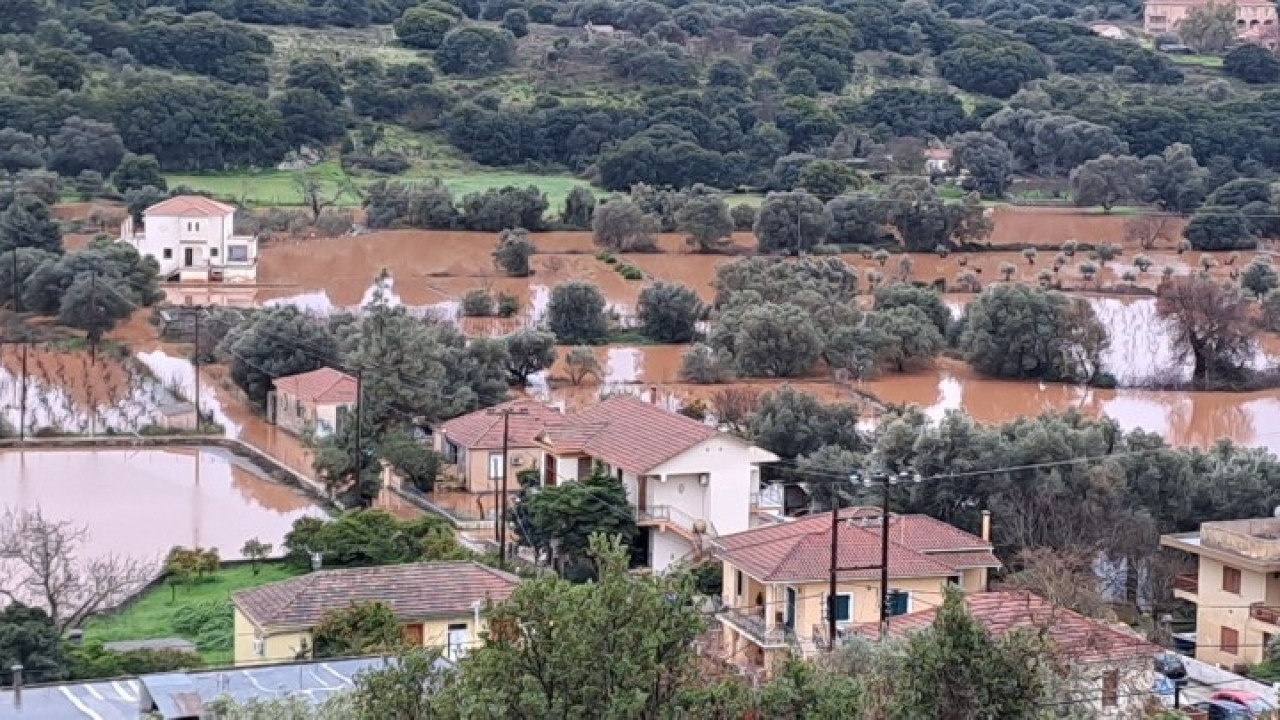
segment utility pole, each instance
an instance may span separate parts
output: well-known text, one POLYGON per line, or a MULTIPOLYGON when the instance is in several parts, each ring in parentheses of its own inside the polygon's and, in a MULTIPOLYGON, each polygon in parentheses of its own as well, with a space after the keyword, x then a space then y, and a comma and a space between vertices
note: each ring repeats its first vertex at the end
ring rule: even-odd
POLYGON ((486 414, 495 415, 501 415, 503 419, 503 426, 501 464, 495 522, 495 534, 499 547, 499 567, 505 570, 507 549, 506 541, 507 487, 509 440, 509 420, 511 415, 528 415, 528 407, 517 407, 507 406, 489 410, 486 414))
POLYGON ((829 587, 827 608, 828 650, 834 652, 836 646, 838 573, 844 571, 879 570, 879 637, 882 642, 887 636, 888 622, 889 542, 889 495, 891 485, 905 481, 920 482, 919 474, 904 471, 895 475, 879 472, 864 474, 854 472, 848 478, 850 482, 860 482, 866 489, 878 483, 881 489, 881 536, 880 559, 878 564, 841 567, 838 563, 839 499, 838 491, 832 493, 831 528, 831 549, 829 571, 829 587))
POLYGON ((13 307, 15 312, 21 312, 20 288, 18 274, 18 248, 14 247, 11 251, 12 266, 11 269, 12 273, 11 278, 11 290, 13 302, 13 307))
POLYGON ((19 428, 20 442, 25 442, 25 427, 28 371, 27 358, 29 342, 24 342, 21 346, 21 368, 19 428))
MULTIPOLYGON (((92 314, 91 323, 97 320, 98 314, 97 293, 96 289, 97 271, 91 272, 91 302, 90 302, 92 314)), ((90 342, 91 360, 91 366, 96 365, 96 342, 90 342)))
POLYGON ((200 393, 200 354, 201 350, 200 341, 201 337, 200 332, 200 316, 203 310, 197 310, 194 315, 194 340, 195 348, 193 357, 194 367, 194 401, 197 420, 196 425, 196 431, 199 432, 202 420, 200 393))
POLYGON ((355 440, 354 444, 355 456, 355 480, 357 491, 361 491, 360 484, 362 480, 363 460, 362 437, 362 419, 363 399, 362 369, 358 368, 356 374, 355 440))

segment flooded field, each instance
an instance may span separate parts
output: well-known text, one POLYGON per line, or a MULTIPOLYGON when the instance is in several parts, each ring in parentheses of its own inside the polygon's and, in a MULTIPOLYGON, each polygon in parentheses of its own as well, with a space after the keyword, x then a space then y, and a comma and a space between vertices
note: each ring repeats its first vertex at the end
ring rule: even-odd
MULTIPOLYGON (((25 424, 28 434, 44 430, 84 434, 131 433, 156 422, 156 409, 182 399, 182 395, 147 373, 133 362, 105 354, 94 357, 87 351, 68 351, 33 345, 26 349, 26 365, 25 424)), ((4 343, 0 348, 0 415, 10 427, 17 428, 23 411, 22 372, 22 346, 4 343)))
POLYGON ((289 487, 272 482, 245 462, 223 451, 210 449, 152 450, 52 450, 0 451, 0 508, 29 509, 40 508, 47 516, 88 526, 92 549, 138 556, 160 556, 176 545, 218 548, 222 559, 238 559, 244 541, 254 537, 279 547, 284 535, 299 516, 324 514, 307 498, 289 487))

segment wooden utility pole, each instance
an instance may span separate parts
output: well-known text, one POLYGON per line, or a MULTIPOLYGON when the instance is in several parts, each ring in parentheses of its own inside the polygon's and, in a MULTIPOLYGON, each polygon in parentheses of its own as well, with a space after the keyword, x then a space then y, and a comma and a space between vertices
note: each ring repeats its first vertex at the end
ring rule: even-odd
POLYGON ((363 396, 362 375, 362 369, 357 369, 355 374, 356 378, 355 435, 354 449, 355 453, 355 479, 357 492, 362 495, 361 486, 363 470, 362 425, 363 396))
POLYGON ((200 355, 201 351, 200 338, 200 317, 203 310, 197 310, 194 315, 194 343, 195 347, 193 356, 194 370, 194 402, 197 422, 196 423, 196 431, 199 432, 202 421, 200 391, 200 355))
POLYGON ((29 342, 24 342, 21 346, 21 369, 20 398, 19 403, 20 407, 19 424, 19 435, 20 442, 25 442, 26 401, 27 397, 28 371, 27 359, 29 342))
POLYGON ((507 489, 507 477, 509 470, 508 454, 509 450, 509 420, 511 415, 527 415, 529 411, 527 407, 506 407, 490 409, 487 414, 494 415, 501 415, 503 419, 503 428, 500 479, 490 478, 499 481, 498 501, 495 505, 495 536, 499 546, 499 567, 505 569, 507 549, 506 541, 507 489))

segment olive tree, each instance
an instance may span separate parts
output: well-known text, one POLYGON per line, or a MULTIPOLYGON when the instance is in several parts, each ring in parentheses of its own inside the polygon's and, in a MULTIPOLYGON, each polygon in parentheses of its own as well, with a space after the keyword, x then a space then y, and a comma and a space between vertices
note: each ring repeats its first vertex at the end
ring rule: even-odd
POLYGON ((595 208, 591 223, 595 243, 602 247, 621 252, 650 252, 656 250, 654 235, 658 228, 655 219, 643 212, 637 204, 627 199, 614 199, 595 208))
POLYGON ((641 331, 647 337, 658 342, 671 343, 687 343, 695 337, 697 323, 704 313, 703 305, 695 292, 689 288, 678 284, 658 282, 643 289, 639 296, 637 308, 641 331))
POLYGON ((754 231, 759 243, 760 250, 768 252, 782 251, 796 254, 807 251, 823 241, 831 225, 831 215, 820 199, 806 192, 797 191, 781 193, 770 193, 762 204, 754 227, 754 231))
POLYGON ((536 250, 529 237, 528 231, 522 228, 502 230, 499 236, 497 245, 492 254, 496 266, 510 277, 527 277, 530 273, 529 260, 536 250))
POLYGON ((721 196, 709 194, 691 196, 676 213, 677 228, 687 233, 687 244, 697 252, 709 252, 730 241, 734 226, 734 222, 727 205, 721 196))
POLYGON ((548 327, 561 344, 595 344, 603 341, 608 333, 608 319, 605 312, 607 301, 595 285, 582 281, 570 281, 553 287, 548 307, 548 327))

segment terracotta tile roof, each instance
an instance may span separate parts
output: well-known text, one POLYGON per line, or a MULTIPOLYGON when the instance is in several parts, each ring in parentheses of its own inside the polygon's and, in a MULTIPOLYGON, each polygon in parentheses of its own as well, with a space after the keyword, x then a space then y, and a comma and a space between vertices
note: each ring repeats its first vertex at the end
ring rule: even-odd
MULTIPOLYGON (((762 582, 815 581, 828 579, 831 553, 830 515, 822 514, 787 523, 758 528, 716 539, 716 556, 762 582)), ((998 568, 1001 564, 992 551, 992 545, 979 538, 927 516, 890 514, 889 568, 891 577, 947 577, 969 568, 998 568)), ((881 548, 878 515, 869 519, 865 508, 850 508, 843 511, 838 525, 837 562, 841 567, 867 567, 861 570, 848 570, 838 573, 841 579, 862 579, 878 577, 881 548)))
MULTIPOLYGON (((969 593, 964 599, 969 613, 993 635, 999 635, 1018 628, 1044 629, 1061 659, 1084 663, 1153 656, 1161 652, 1161 648, 1147 641, 1126 627, 1118 627, 1051 604, 1043 597, 1023 591, 969 593)), ((937 607, 890 618, 889 633, 899 636, 931 627, 937 612, 937 607)), ((873 637, 878 634, 877 623, 864 623, 854 626, 853 631, 873 637)))
POLYGON ((144 215, 190 217, 198 217, 221 216, 234 212, 234 207, 202 196, 194 195, 182 195, 173 197, 144 209, 144 215))
POLYGON ((295 396, 305 401, 327 404, 347 404, 356 402, 357 384, 354 377, 327 367, 310 372, 273 379, 273 386, 278 390, 295 396))
POLYGON ((564 417, 556 409, 536 400, 518 400, 502 404, 488 410, 481 410, 449 420, 441 425, 438 431, 466 449, 498 449, 502 447, 503 417, 490 411, 503 408, 526 409, 528 414, 510 414, 508 429, 508 443, 511 448, 528 448, 537 446, 535 439, 548 422, 553 422, 564 417))
POLYGON ((258 627, 264 629, 308 628, 314 626, 327 611, 344 608, 353 603, 377 600, 387 603, 399 618, 409 620, 472 614, 473 603, 478 600, 506 600, 518 583, 518 577, 474 562, 439 562, 325 570, 232 593, 232 600, 258 627))
POLYGON ((582 452, 611 465, 636 474, 643 474, 700 443, 718 435, 718 430, 711 426, 656 406, 632 395, 621 394, 612 396, 588 408, 547 425, 539 440, 554 452, 582 452))

